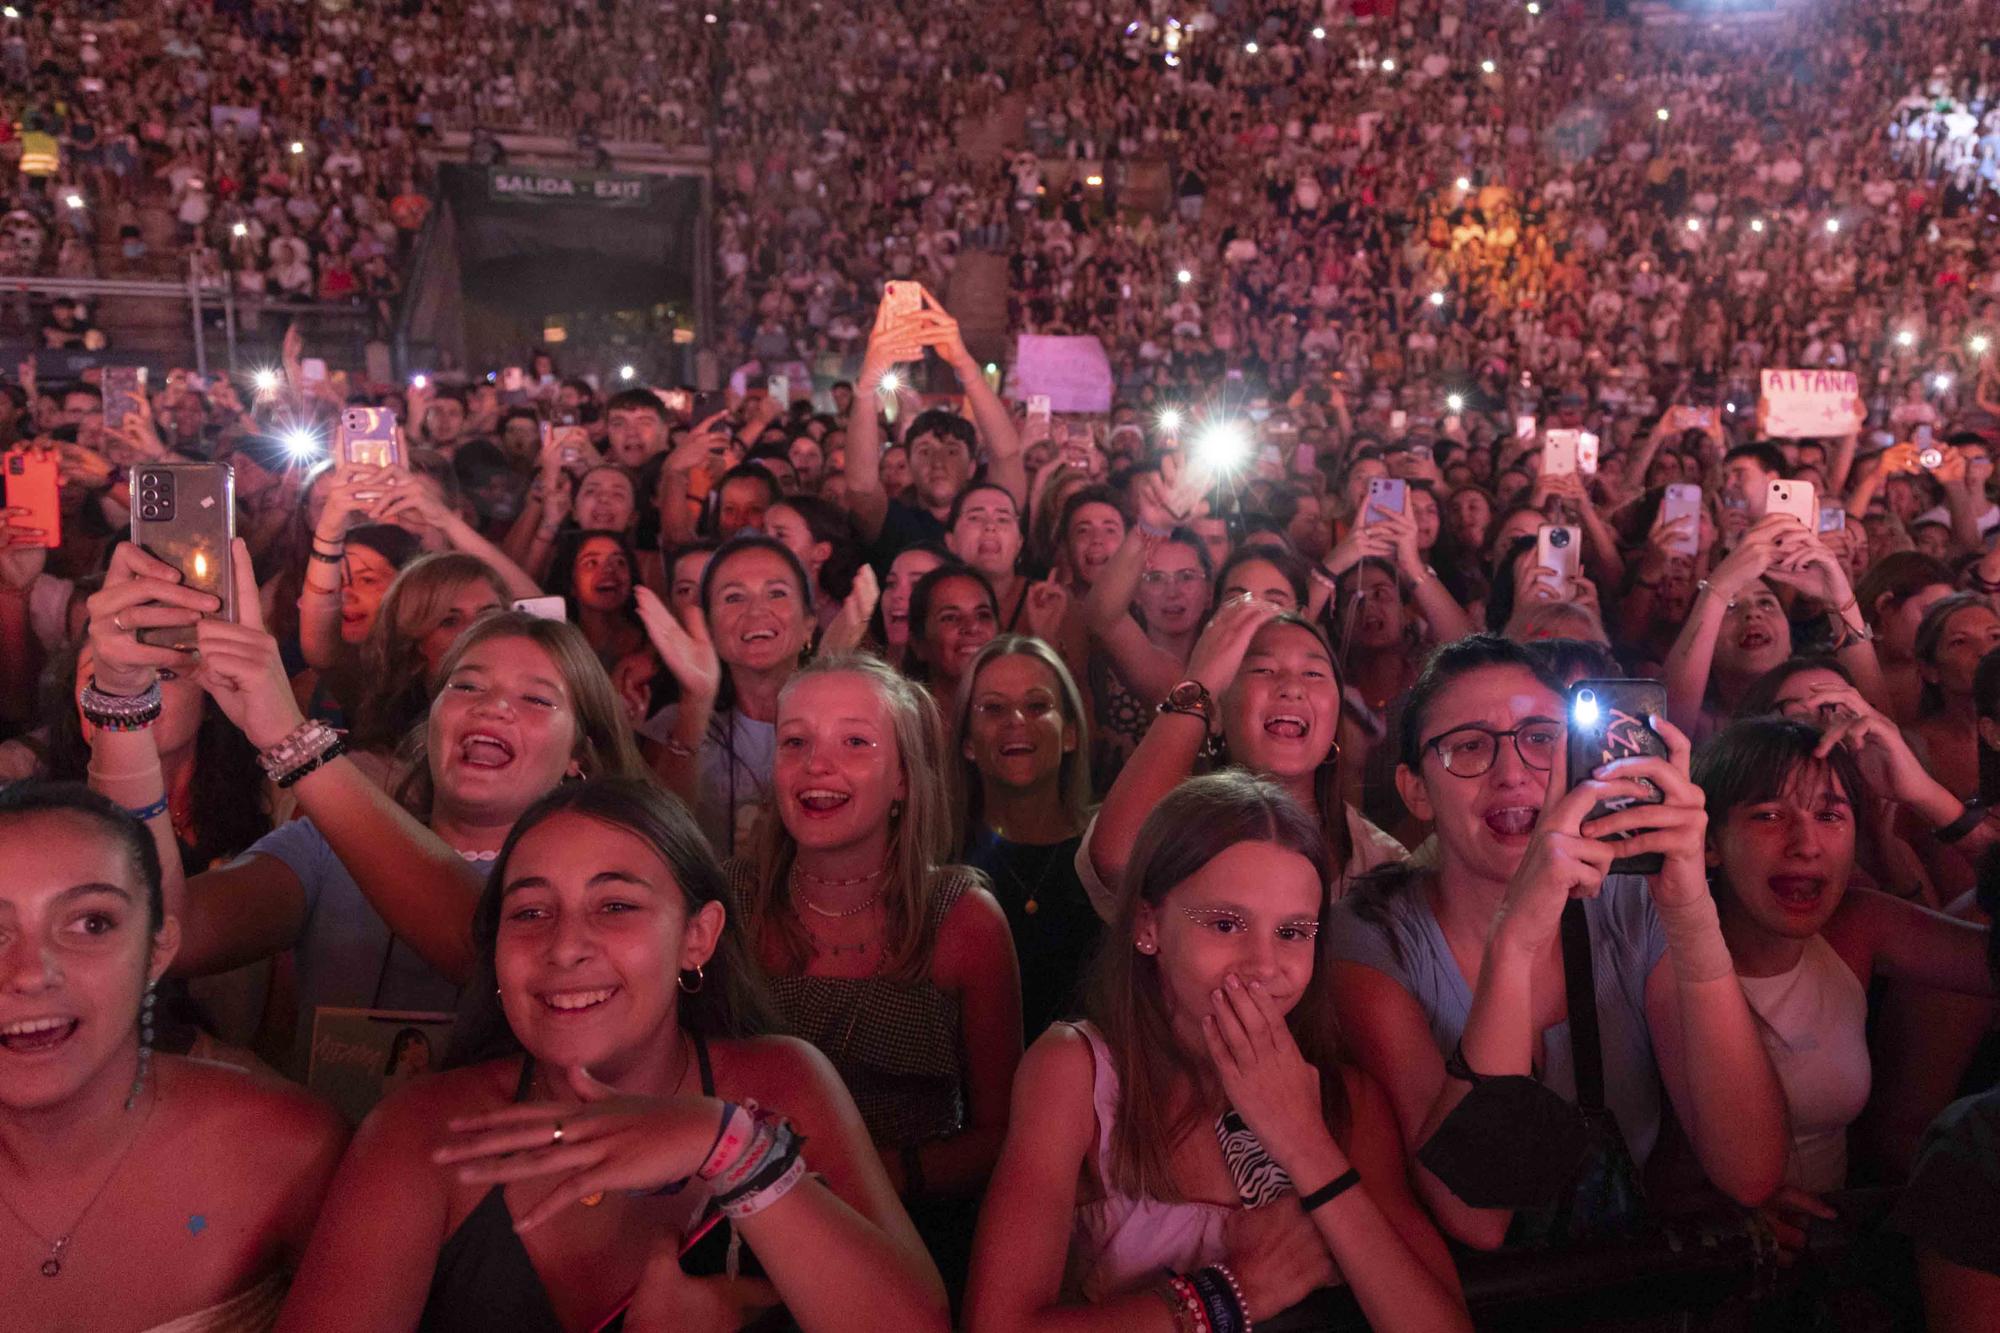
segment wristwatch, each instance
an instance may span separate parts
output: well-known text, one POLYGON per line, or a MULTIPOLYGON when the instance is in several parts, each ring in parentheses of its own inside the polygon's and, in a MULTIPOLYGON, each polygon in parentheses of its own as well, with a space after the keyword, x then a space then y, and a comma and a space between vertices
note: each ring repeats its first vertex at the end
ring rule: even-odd
POLYGON ((1209 689, 1198 680, 1190 678, 1175 684, 1159 704, 1157 710, 1162 715, 1172 713, 1200 717, 1208 726, 1214 722, 1214 704, 1209 689))

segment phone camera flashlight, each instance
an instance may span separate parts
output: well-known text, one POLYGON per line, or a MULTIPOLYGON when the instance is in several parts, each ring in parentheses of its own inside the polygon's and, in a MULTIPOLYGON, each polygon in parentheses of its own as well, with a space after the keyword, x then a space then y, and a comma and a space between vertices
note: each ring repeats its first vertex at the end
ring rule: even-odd
POLYGON ((1177 408, 1166 408, 1158 415, 1158 425, 1161 431, 1170 435, 1177 433, 1182 424, 1182 414, 1177 408))
POLYGON ((1750 230, 1754 233, 1761 234, 1765 229, 1765 222, 1760 218, 1750 220, 1749 224, 1750 230))
POLYGON ((1455 179, 1455 186, 1458 191, 1463 192, 1469 191, 1471 187, 1471 182, 1469 177, 1461 176, 1455 179))
POLYGON ((1446 403, 1449 410, 1454 413, 1462 411, 1464 404, 1464 397, 1460 394, 1454 393, 1447 396, 1446 403))
POLYGON ((1908 329, 1899 331, 1895 336, 1895 340, 1898 345, 1905 348, 1913 346, 1916 340, 1914 332, 1908 329))
POLYGON ((621 381, 630 381, 635 378, 636 372, 635 368, 631 364, 621 365, 618 373, 621 381))
POLYGON ((1429 302, 1432 306, 1437 307, 1444 305, 1446 299, 1445 294, 1441 291, 1433 291, 1428 298, 1429 302))
POLYGON ((279 384, 279 377, 276 371, 267 368, 254 371, 252 378, 254 388, 261 393, 270 393, 275 391, 279 384))
POLYGON ((1579 727, 1594 728, 1601 719, 1601 709, 1593 690, 1581 690, 1574 700, 1572 711, 1572 719, 1579 727))
POLYGON ((1241 465, 1248 456, 1250 449, 1250 437, 1239 423, 1223 422, 1209 427, 1196 442, 1196 452, 1203 465, 1212 473, 1223 473, 1241 465))
POLYGON ((1490 59, 1482 61, 1481 68, 1482 72, 1488 75, 1495 73, 1497 68, 1496 62, 1490 59))
POLYGON ((426 388, 429 382, 428 377, 422 373, 417 373, 412 375, 410 383, 412 387, 420 390, 426 388))
POLYGON ((1953 380, 1951 375, 1947 373, 1939 373, 1933 376, 1932 384, 1935 391, 1939 393, 1946 393, 1952 388, 1953 380))
POLYGON ((1984 335, 1976 335, 1969 341, 1970 350, 1977 355, 1984 355, 1990 347, 1990 340, 1984 335))
POLYGON ((902 385, 900 375, 893 371, 884 373, 878 382, 880 392, 887 394, 893 394, 899 391, 902 385))
POLYGON ((313 432, 303 429, 292 429, 286 431, 282 437, 282 444, 296 457, 302 458, 320 453, 320 441, 313 432))
POLYGON ((1176 279, 1177 283, 1184 286, 1193 282, 1193 275, 1190 270, 1184 268, 1179 270, 1176 275, 1176 279))

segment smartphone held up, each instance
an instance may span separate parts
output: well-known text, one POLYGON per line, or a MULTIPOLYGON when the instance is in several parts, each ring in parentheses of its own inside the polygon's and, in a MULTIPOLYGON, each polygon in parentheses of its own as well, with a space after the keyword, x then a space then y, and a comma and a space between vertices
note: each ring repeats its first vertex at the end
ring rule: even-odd
MULTIPOLYGON (((1652 720, 1666 713, 1666 689, 1663 682, 1646 679, 1587 679, 1576 682, 1568 691, 1567 760, 1568 784, 1572 790, 1609 762, 1636 757, 1668 757, 1666 742, 1652 726, 1652 720)), ((1624 796, 1596 803, 1586 817, 1586 822, 1639 805, 1664 803, 1665 796, 1654 784, 1640 780, 1651 794, 1644 797, 1624 796)), ((1609 870, 1613 874, 1657 874, 1664 866, 1664 857, 1658 853, 1616 858, 1609 870)), ((1632 838, 1632 833, 1613 834, 1606 840, 1615 843, 1632 838)))
MULTIPOLYGON (((236 618, 233 542, 235 535, 234 475, 228 463, 143 463, 131 469, 131 540, 143 551, 179 570, 184 585, 216 596, 222 604, 215 617, 234 622, 236 618)), ((183 650, 195 646, 194 626, 173 626, 138 630, 140 642, 183 650)))

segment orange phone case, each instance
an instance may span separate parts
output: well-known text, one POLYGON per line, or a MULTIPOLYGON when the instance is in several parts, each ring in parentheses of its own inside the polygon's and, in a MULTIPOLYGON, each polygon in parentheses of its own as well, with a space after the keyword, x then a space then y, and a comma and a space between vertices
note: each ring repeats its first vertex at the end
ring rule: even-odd
POLYGON ((5 507, 27 511, 8 520, 9 526, 41 530, 41 546, 55 548, 61 545, 58 465, 53 452, 16 450, 6 453, 0 467, 0 475, 4 475, 5 507))

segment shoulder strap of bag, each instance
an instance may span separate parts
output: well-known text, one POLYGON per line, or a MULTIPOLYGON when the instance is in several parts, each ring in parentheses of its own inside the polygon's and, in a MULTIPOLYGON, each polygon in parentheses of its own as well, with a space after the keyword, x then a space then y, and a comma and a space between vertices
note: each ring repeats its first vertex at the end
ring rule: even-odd
POLYGON ((1572 899, 1565 907, 1561 921, 1561 939, 1564 964, 1570 1038, 1578 1104, 1585 1113, 1601 1112, 1605 1106, 1602 1058, 1589 928, 1583 899, 1572 899))

